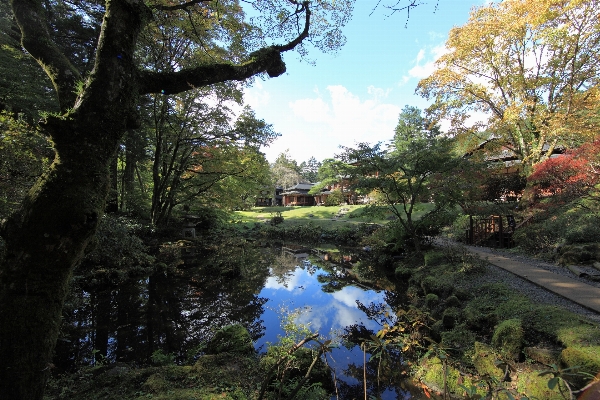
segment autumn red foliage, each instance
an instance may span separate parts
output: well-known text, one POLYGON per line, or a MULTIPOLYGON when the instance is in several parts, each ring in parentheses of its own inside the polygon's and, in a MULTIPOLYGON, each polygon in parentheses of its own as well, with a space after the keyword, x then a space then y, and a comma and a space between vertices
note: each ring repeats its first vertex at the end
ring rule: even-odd
POLYGON ((533 172, 528 178, 528 183, 536 198, 560 195, 562 197, 577 197, 586 195, 594 186, 600 182, 600 139, 587 143, 576 149, 554 158, 549 159, 536 165, 533 172))

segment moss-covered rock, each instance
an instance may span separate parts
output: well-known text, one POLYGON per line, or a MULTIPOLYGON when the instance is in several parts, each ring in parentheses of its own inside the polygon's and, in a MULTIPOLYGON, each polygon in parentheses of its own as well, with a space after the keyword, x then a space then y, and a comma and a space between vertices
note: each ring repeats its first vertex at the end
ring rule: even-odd
MULTIPOLYGON (((417 371, 416 376, 423 384, 435 391, 442 393, 446 390, 448 394, 455 396, 459 398, 464 398, 465 391, 460 385, 470 388, 477 385, 471 377, 462 375, 457 369, 449 365, 445 364, 437 356, 422 362, 420 369, 417 371)), ((484 389, 479 389, 477 394, 485 395, 484 389)))
POLYGON ((548 382, 551 377, 545 376, 539 376, 541 371, 520 371, 517 378, 517 389, 518 393, 532 399, 557 400, 564 400, 563 396, 556 386, 554 389, 549 389, 548 382))
POLYGON ((560 357, 560 351, 556 351, 556 350, 537 347, 526 347, 522 350, 526 357, 536 362, 547 365, 558 364, 560 357))
POLYGON ((560 364, 566 368, 574 368, 573 374, 568 376, 567 380, 572 383, 578 388, 582 387, 590 380, 589 376, 595 376, 600 370, 600 346, 596 346, 576 347, 574 346, 563 349, 560 356, 560 364))
POLYGON ((499 356, 490 346, 480 342, 475 342, 474 349, 474 353, 472 358, 474 367, 479 375, 486 376, 486 375, 499 380, 503 377, 504 373, 497 365, 497 363, 499 356))
POLYGON ((500 353, 505 358, 513 360, 518 358, 523 347, 524 337, 522 322, 520 319, 510 319, 501 322, 494 331, 492 339, 492 344, 500 353))

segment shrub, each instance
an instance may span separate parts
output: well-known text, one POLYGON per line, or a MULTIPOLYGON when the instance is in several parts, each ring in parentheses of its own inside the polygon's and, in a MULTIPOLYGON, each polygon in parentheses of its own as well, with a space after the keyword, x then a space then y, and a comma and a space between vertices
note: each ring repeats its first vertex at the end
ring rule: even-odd
POLYGON ((425 299, 425 303, 427 307, 431 309, 432 308, 436 306, 439 302, 439 298, 436 294, 430 293, 426 295, 425 299))
POLYGON ((465 242, 466 236, 465 232, 470 226, 470 219, 469 215, 461 215, 455 219, 451 226, 448 232, 451 239, 460 242, 465 242))
POLYGON ((325 206, 337 206, 341 205, 345 203, 345 197, 343 193, 338 189, 332 191, 330 195, 326 198, 325 202, 325 206))
POLYGON ((565 238, 566 242, 571 244, 578 243, 586 243, 597 242, 600 237, 600 225, 598 220, 589 218, 588 221, 580 221, 569 229, 566 231, 565 238))
POLYGON ((175 359, 174 355, 166 353, 159 349, 159 350, 154 351, 151 356, 151 360, 153 364, 159 366, 163 366, 167 365, 174 364, 175 360, 175 359))

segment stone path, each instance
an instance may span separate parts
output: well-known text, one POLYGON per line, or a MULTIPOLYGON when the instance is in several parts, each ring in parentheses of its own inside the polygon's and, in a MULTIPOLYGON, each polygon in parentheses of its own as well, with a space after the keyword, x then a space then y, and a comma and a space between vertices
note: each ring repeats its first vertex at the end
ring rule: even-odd
POLYGON ((595 287, 565 276, 560 275, 502 255, 493 253, 474 246, 464 246, 471 252, 479 256, 490 263, 497 266, 533 283, 593 311, 600 313, 600 288, 595 287))

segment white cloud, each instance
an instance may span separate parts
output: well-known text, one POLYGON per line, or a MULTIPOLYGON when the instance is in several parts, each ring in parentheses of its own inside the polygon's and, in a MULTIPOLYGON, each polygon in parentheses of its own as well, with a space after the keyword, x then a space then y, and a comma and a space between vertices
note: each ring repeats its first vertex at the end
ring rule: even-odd
POLYGON ((295 115, 301 116, 305 121, 310 122, 327 122, 330 113, 329 106, 320 98, 315 99, 304 99, 298 100, 292 103, 291 107, 295 115))
MULTIPOLYGON (((357 142, 373 142, 389 140, 393 135, 393 130, 396 124, 401 108, 392 104, 388 104, 383 101, 388 95, 390 90, 371 86, 367 88, 368 99, 362 99, 341 85, 327 86, 328 98, 321 96, 314 98, 296 100, 289 105, 294 115, 301 120, 298 125, 304 125, 308 123, 319 123, 314 126, 315 130, 305 128, 302 132, 285 132, 285 138, 286 148, 290 148, 292 155, 294 146, 308 143, 312 143, 317 149, 326 144, 330 154, 320 156, 314 155, 319 159, 333 157, 332 148, 337 145, 352 146, 357 142)), ((304 160, 305 158, 299 156, 296 160, 304 160)))
POLYGON ((402 80, 399 85, 402 85, 412 78, 422 79, 431 75, 436 69, 435 63, 438 59, 449 51, 444 45, 440 45, 434 47, 427 51, 424 49, 420 49, 414 62, 415 65, 408 71, 408 76, 403 76, 402 80), (425 57, 427 53, 429 57, 425 57))
POLYGON ((260 81, 256 80, 255 81, 252 86, 244 89, 244 100, 246 104, 250 105, 252 109, 256 110, 269 105, 271 97, 269 93, 264 88, 260 81))

